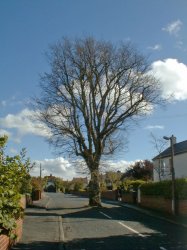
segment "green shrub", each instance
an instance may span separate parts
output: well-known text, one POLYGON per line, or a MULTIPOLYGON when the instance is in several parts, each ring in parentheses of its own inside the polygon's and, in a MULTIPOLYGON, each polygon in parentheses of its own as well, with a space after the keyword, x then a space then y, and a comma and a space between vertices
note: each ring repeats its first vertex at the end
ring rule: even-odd
MULTIPOLYGON (((141 185, 141 191, 143 195, 161 196, 168 199, 171 199, 172 195, 172 181, 170 180, 164 180, 166 181, 155 182, 151 182, 141 185)), ((187 199, 187 179, 176 179, 176 197, 179 199, 187 199)))
POLYGON ((6 156, 4 153, 4 148, 6 144, 8 138, 5 136, 0 138, 0 234, 5 234, 12 238, 16 237, 12 232, 16 227, 16 220, 23 216, 23 210, 20 205, 20 199, 21 197, 20 192, 26 179, 27 179, 29 174, 28 172, 28 168, 30 164, 29 160, 24 160, 25 153, 24 149, 21 154, 13 157, 6 156))
POLYGON ((183 199, 181 200, 187 199, 187 178, 182 178, 184 179, 177 179, 176 182, 176 190, 177 198, 179 199, 183 199))
POLYGON ((74 189, 72 190, 76 191, 80 191, 83 190, 83 183, 81 182, 76 182, 74 185, 74 189))
POLYGON ((128 180, 123 181, 122 185, 122 189, 126 192, 135 191, 137 191, 138 187, 144 184, 145 182, 146 184, 146 181, 140 180, 130 180, 126 179, 128 180))

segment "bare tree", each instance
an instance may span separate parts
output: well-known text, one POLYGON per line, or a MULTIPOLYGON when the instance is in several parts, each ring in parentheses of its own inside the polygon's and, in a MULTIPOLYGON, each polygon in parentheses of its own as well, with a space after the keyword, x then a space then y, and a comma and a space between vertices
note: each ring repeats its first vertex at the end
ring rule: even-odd
POLYGON ((154 169, 158 174, 159 181, 161 181, 162 177, 163 168, 162 163, 161 154, 164 149, 166 146, 167 142, 163 138, 159 138, 157 137, 152 133, 150 134, 151 138, 151 142, 153 145, 158 155, 158 166, 155 166, 153 167, 154 169))
POLYGON ((92 206, 101 206, 100 196, 99 173, 100 160, 103 155, 112 154, 118 147, 120 141, 116 136, 121 130, 125 129, 131 120, 141 115, 145 115, 152 110, 154 104, 159 104, 162 100, 158 81, 148 72, 149 68, 145 58, 138 53, 130 44, 122 44, 116 47, 109 42, 102 41, 98 41, 90 37, 82 39, 72 40, 64 39, 50 48, 48 56, 50 67, 50 73, 44 73, 41 79, 41 87, 42 91, 40 96, 36 101, 36 108, 39 116, 39 120, 49 127, 52 135, 50 141, 56 149, 60 148, 63 153, 65 152, 83 158, 89 170, 91 178, 89 185, 89 204, 92 206))

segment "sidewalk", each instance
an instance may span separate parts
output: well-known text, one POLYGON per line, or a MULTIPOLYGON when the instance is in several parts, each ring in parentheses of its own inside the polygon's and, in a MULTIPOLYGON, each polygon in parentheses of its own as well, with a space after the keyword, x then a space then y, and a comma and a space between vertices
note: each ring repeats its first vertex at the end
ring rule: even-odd
POLYGON ((62 240, 63 242, 62 235, 63 237, 62 224, 62 219, 60 215, 51 211, 51 212, 45 209, 48 201, 48 197, 43 197, 40 201, 34 202, 33 208, 26 208, 23 225, 23 235, 21 241, 10 249, 15 250, 52 250, 50 249, 57 250, 63 250, 62 240))

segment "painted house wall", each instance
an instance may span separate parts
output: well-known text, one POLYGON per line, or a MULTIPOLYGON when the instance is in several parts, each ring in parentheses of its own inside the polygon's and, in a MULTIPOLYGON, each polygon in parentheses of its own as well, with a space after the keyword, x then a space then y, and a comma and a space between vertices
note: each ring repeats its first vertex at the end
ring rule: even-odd
MULTIPOLYGON (((174 163, 175 177, 178 178, 182 178, 187 177, 187 153, 183 153, 174 156, 174 163)), ((170 169, 171 165, 171 157, 161 158, 162 163, 161 178, 161 180, 166 180, 171 179, 171 173, 170 169)), ((159 181, 159 177, 158 173, 155 169, 158 169, 159 164, 159 160, 158 159, 153 161, 154 166, 154 171, 153 176, 154 181, 159 181)))

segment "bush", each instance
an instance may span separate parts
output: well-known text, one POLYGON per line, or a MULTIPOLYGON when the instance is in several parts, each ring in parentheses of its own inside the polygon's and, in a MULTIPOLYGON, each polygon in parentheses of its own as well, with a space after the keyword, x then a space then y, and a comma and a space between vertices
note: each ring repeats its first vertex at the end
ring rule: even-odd
POLYGON ((22 151, 22 153, 13 157, 6 156, 4 153, 4 148, 6 144, 8 138, 5 136, 0 138, 0 234, 5 234, 12 238, 16 237, 12 232, 16 227, 16 220, 21 217, 22 217, 23 213, 23 209, 21 208, 20 201, 21 196, 20 193, 22 188, 25 184, 25 179, 27 179, 29 175, 28 172, 28 168, 30 164, 29 160, 24 161, 25 151, 22 151))
POLYGON ((183 200, 187 199, 187 178, 182 178, 184 179, 177 179, 176 182, 176 188, 177 198, 183 200))
MULTIPOLYGON (((170 199, 172 198, 172 181, 170 180, 164 180, 166 181, 155 182, 151 182, 141 185, 141 191, 143 195, 150 195, 157 196, 161 196, 165 198, 170 199)), ((187 179, 176 179, 176 197, 179 199, 187 199, 187 179)))
POLYGON ((81 182, 76 182, 74 185, 74 191, 79 191, 83 190, 83 183, 81 182))
POLYGON ((126 192, 137 191, 138 187, 144 184, 145 182, 146 184, 146 181, 140 180, 127 180, 123 181, 122 185, 122 189, 126 192))

